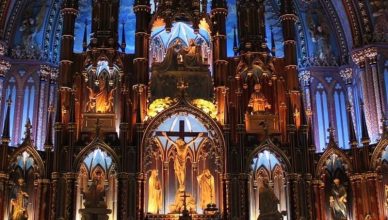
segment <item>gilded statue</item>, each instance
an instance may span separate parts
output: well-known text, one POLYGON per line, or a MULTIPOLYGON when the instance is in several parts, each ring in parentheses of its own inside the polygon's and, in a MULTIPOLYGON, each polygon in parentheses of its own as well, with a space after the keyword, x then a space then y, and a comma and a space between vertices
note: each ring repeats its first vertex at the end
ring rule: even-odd
POLYGON ((258 220, 278 220, 282 219, 282 215, 278 210, 279 199, 277 197, 274 192, 269 185, 269 182, 266 178, 263 182, 263 184, 259 189, 259 208, 260 214, 258 218, 258 220))
POLYGON ((148 211, 149 213, 158 214, 162 207, 162 191, 160 182, 158 176, 158 170, 152 170, 151 173, 151 175, 148 182, 149 187, 148 196, 148 211))
POLYGON ((18 186, 15 187, 15 192, 12 199, 11 200, 11 220, 27 220, 28 218, 27 208, 29 195, 22 189, 24 185, 24 179, 20 178, 19 180, 18 178, 18 186))
POLYGON ((186 159, 188 151, 189 146, 193 143, 199 138, 203 136, 203 133, 199 133, 197 137, 192 139, 189 143, 186 143, 182 138, 178 138, 175 142, 168 137, 166 133, 167 132, 162 132, 162 134, 176 149, 176 153, 174 159, 174 169, 176 177, 177 177, 179 186, 178 191, 185 191, 185 186, 186 166, 186 159))
POLYGON ((202 209, 204 209, 210 204, 214 204, 215 198, 214 178, 211 173, 208 169, 205 169, 201 174, 197 176, 197 180, 199 185, 200 191, 200 205, 202 209))
POLYGON ((98 81, 98 90, 97 92, 88 86, 86 86, 86 87, 88 91, 88 101, 86 104, 86 112, 105 113, 109 113, 113 111, 114 94, 115 88, 114 88, 110 90, 106 87, 106 83, 104 79, 101 77, 98 81))
POLYGON ((385 205, 388 209, 388 185, 383 186, 385 187, 385 199, 386 197, 385 201, 385 205))
POLYGON ((333 183, 330 194, 329 200, 331 211, 331 215, 333 220, 346 220, 347 218, 347 192, 345 187, 343 186, 338 178, 333 179, 333 183))
POLYGON ((266 110, 271 108, 271 106, 264 95, 261 91, 261 84, 255 84, 254 89, 255 89, 254 93, 252 93, 248 106, 251 108, 252 108, 252 113, 265 112, 266 110))

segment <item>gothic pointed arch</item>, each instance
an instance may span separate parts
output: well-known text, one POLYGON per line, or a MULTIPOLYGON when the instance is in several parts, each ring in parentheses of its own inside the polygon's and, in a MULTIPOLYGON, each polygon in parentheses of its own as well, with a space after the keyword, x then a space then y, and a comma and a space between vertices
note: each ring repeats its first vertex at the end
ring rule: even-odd
POLYGON ((384 136, 386 137, 381 138, 381 139, 376 146, 376 147, 373 152, 371 158, 371 170, 378 171, 380 171, 381 167, 383 153, 387 151, 388 143, 388 139, 385 134, 384 136))
POLYGON ((25 139, 19 147, 14 151, 9 160, 11 164, 16 161, 17 161, 19 156, 23 155, 24 151, 25 152, 34 160, 34 165, 37 172, 36 174, 39 174, 39 176, 43 176, 44 174, 44 163, 41 157, 32 142, 31 139, 26 137, 25 139))
POLYGON ((182 98, 174 104, 154 117, 146 121, 146 127, 141 144, 142 157, 141 170, 144 174, 146 182, 144 190, 146 210, 150 218, 155 218, 154 214, 179 213, 182 207, 180 202, 183 189, 187 194, 188 209, 200 213, 205 212, 207 201, 216 204, 221 209, 224 197, 222 193, 222 177, 225 171, 226 162, 225 147, 225 142, 220 128, 215 120, 209 115, 193 105, 186 98, 182 98), (203 192, 205 184, 210 191, 203 192), (156 201, 164 201, 159 203, 156 201))
MULTIPOLYGON (((178 113, 190 114, 197 118, 209 131, 213 136, 212 142, 214 153, 218 153, 218 156, 223 158, 217 158, 219 165, 220 171, 224 171, 226 162, 225 151, 225 143, 222 132, 218 124, 212 117, 205 113, 200 109, 194 106, 190 103, 184 98, 182 99, 170 107, 159 113, 156 117, 152 118, 148 123, 147 121, 147 126, 144 132, 143 138, 141 144, 143 152, 151 152, 151 149, 154 145, 153 133, 157 128, 160 124, 168 118, 178 113)), ((146 163, 142 164, 142 169, 145 170, 146 163)), ((144 158, 147 158, 147 155, 143 155, 144 158)))
POLYGON ((73 167, 75 170, 79 170, 82 163, 85 158, 86 157, 92 152, 97 149, 101 149, 101 150, 106 152, 112 157, 113 161, 114 164, 118 165, 119 163, 119 158, 115 151, 108 145, 102 140, 98 137, 97 137, 93 139, 90 144, 89 144, 80 151, 76 157, 74 161, 73 167))
POLYGON ((345 168, 345 171, 347 175, 351 174, 353 171, 353 167, 350 158, 343 152, 345 151, 340 150, 336 144, 337 143, 329 143, 329 145, 328 147, 319 160, 317 164, 317 169, 316 167, 317 172, 316 174, 318 178, 325 172, 326 164, 327 160, 333 155, 337 155, 340 160, 342 161, 345 168))
POLYGON ((251 163, 256 156, 261 152, 265 151, 266 150, 274 154, 279 161, 282 167, 286 172, 291 170, 291 164, 287 156, 279 147, 274 144, 270 138, 268 138, 265 140, 250 153, 246 161, 246 168, 249 169, 251 168, 251 163))

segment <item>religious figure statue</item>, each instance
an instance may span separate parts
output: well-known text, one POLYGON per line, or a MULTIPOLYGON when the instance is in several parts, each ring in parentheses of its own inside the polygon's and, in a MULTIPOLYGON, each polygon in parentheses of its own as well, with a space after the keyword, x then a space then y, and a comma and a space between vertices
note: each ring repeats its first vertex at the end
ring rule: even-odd
POLYGON ((282 215, 278 210, 279 199, 278 199, 273 191, 269 186, 269 182, 266 178, 263 182, 263 184, 259 189, 259 208, 260 214, 258 218, 258 220, 278 220, 282 219, 282 215))
POLYGON ((261 91, 261 84, 255 84, 254 89, 255 89, 254 93, 252 93, 248 106, 251 108, 252 108, 252 113, 254 113, 265 112, 266 110, 271 108, 271 106, 264 95, 261 91))
POLYGON ((214 178, 208 169, 205 169, 201 174, 197 176, 197 180, 200 188, 200 204, 202 209, 205 209, 209 204, 213 204, 215 199, 215 198, 214 178))
POLYGON ((24 185, 24 179, 20 178, 19 180, 18 178, 18 186, 16 186, 14 190, 15 190, 13 197, 11 200, 11 220, 27 220, 28 218, 27 208, 29 195, 22 189, 24 185))
POLYGON ((337 220, 346 220, 347 218, 347 192, 345 187, 343 186, 338 178, 333 179, 333 184, 331 190, 329 199, 331 211, 332 219, 337 220))
POLYGON ((388 185, 383 186, 385 187, 385 199, 386 197, 385 201, 385 205, 388 209, 388 185))
POLYGON ((175 142, 168 137, 166 133, 167 132, 162 132, 162 134, 168 141, 172 143, 172 144, 176 149, 176 154, 174 158, 174 169, 176 177, 177 177, 179 186, 178 191, 185 191, 185 186, 186 166, 186 159, 189 146, 193 143, 199 138, 203 136, 203 133, 199 133, 197 137, 192 139, 189 143, 186 143, 183 139, 179 137, 175 142))
POLYGON ((105 192, 105 187, 103 179, 103 174, 101 171, 97 171, 94 176, 89 187, 87 192, 83 192, 84 198, 84 204, 85 208, 106 208, 107 206, 105 200, 104 202, 105 192))
POLYGON ((148 211, 149 213, 158 214, 162 206, 162 194, 161 185, 158 176, 158 170, 152 170, 151 173, 151 175, 148 182, 149 187, 148 196, 148 211))
POLYGON ((195 67, 199 68, 203 63, 202 61, 201 50, 200 52, 201 47, 195 43, 194 39, 190 39, 188 47, 180 50, 180 53, 183 57, 183 63, 185 67, 195 67))
POLYGON ((91 88, 87 85, 86 87, 88 91, 88 96, 89 100, 86 104, 86 112, 107 113, 112 112, 113 110, 114 92, 116 89, 114 88, 109 91, 107 87, 106 88, 106 83, 104 79, 101 77, 98 81, 98 91, 96 92, 91 88))

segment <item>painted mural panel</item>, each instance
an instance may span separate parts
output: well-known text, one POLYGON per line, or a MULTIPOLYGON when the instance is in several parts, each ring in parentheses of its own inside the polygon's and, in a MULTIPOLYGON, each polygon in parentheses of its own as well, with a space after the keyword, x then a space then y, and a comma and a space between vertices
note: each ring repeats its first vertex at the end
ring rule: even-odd
POLYGON ((41 56, 41 48, 43 36, 44 28, 43 29, 46 14, 50 5, 50 1, 40 0, 35 0, 31 1, 27 1, 24 9, 21 13, 20 19, 15 30, 14 39, 14 50, 12 50, 12 55, 14 58, 25 59, 39 59, 41 56))

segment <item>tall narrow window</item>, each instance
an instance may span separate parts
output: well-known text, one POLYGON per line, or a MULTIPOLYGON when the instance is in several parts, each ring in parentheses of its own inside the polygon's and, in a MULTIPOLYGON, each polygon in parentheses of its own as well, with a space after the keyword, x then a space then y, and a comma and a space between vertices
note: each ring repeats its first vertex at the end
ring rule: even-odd
POLYGON ((343 93, 342 88, 338 83, 335 87, 334 98, 335 105, 336 123, 338 142, 339 147, 345 149, 349 148, 349 141, 348 134, 347 119, 346 108, 344 92, 343 93))
POLYGON ((318 130, 318 139, 317 150, 321 152, 322 151, 323 151, 326 146, 328 138, 327 135, 327 131, 329 127, 328 107, 326 91, 323 88, 323 86, 320 82, 317 87, 317 90, 315 95, 316 107, 316 118, 318 130))
MULTIPOLYGON (((15 118, 15 114, 16 98, 16 82, 14 77, 11 77, 9 81, 6 90, 6 99, 7 101, 9 97, 11 99, 10 114, 10 134, 11 140, 10 145, 12 146, 16 143, 15 139, 14 130, 14 123, 11 122, 13 122, 15 118)), ((2 109, 6 109, 7 105, 7 102, 4 102, 4 108, 2 109)), ((5 110, 3 114, 4 118, 3 121, 4 123, 5 115, 6 115, 5 110)))
POLYGON ((25 131, 26 129, 24 125, 25 125, 28 119, 33 123, 34 117, 35 94, 36 93, 35 88, 34 81, 32 77, 30 77, 27 81, 27 82, 24 88, 23 103, 22 115, 21 126, 22 130, 19 136, 20 137, 18 141, 21 142, 23 137, 24 137, 25 131))

